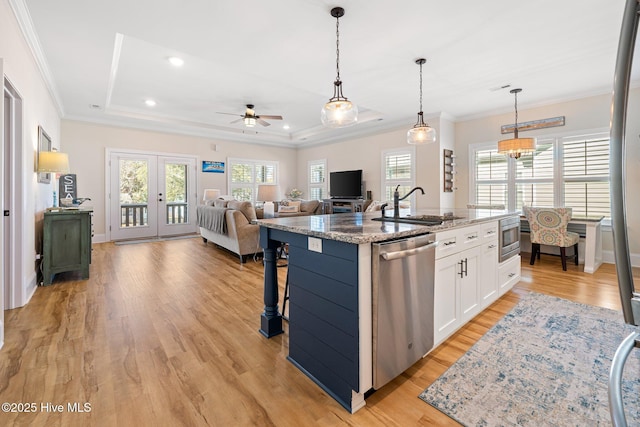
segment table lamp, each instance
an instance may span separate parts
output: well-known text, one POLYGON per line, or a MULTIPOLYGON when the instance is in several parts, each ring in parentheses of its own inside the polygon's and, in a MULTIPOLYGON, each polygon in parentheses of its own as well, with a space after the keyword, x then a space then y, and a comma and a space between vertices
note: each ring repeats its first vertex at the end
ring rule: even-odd
POLYGON ((69 161, 68 154, 55 151, 40 151, 38 158, 38 173, 50 173, 54 174, 54 178, 53 207, 58 207, 58 203, 56 193, 58 175, 70 172, 69 171, 69 161))
POLYGON ((273 218, 275 214, 273 201, 278 200, 279 196, 278 186, 271 184, 263 184, 258 186, 258 192, 256 200, 264 202, 263 211, 263 218, 273 218))
POLYGON ((205 205, 208 201, 218 199, 220 195, 220 190, 218 189, 205 189, 204 191, 203 202, 205 205))

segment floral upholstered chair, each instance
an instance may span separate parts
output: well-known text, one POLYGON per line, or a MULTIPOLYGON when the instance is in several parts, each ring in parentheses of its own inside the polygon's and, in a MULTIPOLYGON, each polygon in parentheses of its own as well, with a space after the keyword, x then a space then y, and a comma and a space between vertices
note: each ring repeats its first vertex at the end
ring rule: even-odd
POLYGON ((545 208, 523 207, 524 213, 530 226, 530 236, 532 245, 530 265, 533 265, 536 257, 540 260, 540 244, 560 247, 563 271, 567 271, 566 262, 566 248, 573 246, 574 250, 575 264, 578 265, 578 249, 579 235, 575 233, 567 231, 567 227, 572 215, 572 208, 545 208))

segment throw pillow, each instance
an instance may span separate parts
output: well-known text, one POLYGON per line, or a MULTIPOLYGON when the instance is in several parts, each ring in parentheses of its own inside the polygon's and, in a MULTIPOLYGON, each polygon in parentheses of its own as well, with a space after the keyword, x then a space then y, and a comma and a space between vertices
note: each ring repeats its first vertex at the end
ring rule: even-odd
POLYGON ((228 201, 218 199, 213 201, 213 206, 216 207, 222 208, 226 208, 228 204, 228 201))
POLYGON ((283 206, 281 205, 278 212, 281 213, 297 213, 298 211, 298 207, 296 206, 283 206))
POLYGON ((237 201, 233 200, 228 202, 227 208, 232 209, 238 210, 242 212, 250 223, 257 218, 255 209, 249 201, 237 201))

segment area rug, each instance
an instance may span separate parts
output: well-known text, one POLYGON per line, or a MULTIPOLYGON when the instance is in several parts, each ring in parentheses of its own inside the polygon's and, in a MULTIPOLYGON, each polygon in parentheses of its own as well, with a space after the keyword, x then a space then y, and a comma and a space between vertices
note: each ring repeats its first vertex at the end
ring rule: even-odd
MULTIPOLYGON (((611 425, 608 403, 608 379, 612 358, 621 341, 637 328, 624 324, 622 313, 613 310, 585 305, 537 293, 530 293, 522 298, 515 308, 495 325, 464 355, 418 397, 463 425, 470 426, 584 426, 611 425)), ((625 412, 629 425, 640 426, 640 350, 635 349, 630 355, 624 370, 623 389, 625 412)))

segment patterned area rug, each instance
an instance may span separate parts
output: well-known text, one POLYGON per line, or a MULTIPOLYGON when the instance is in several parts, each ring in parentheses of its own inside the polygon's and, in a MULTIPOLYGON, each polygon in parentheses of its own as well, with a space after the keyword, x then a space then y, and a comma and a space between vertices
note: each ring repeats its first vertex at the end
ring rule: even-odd
MULTIPOLYGON (((523 298, 516 307, 483 336, 474 346, 418 397, 460 423, 469 426, 584 426, 611 425, 608 403, 608 377, 612 358, 620 342, 637 328, 624 324, 622 313, 613 310, 585 305, 541 294, 531 293, 523 298)), ((640 426, 640 350, 634 349, 630 355, 624 370, 623 385, 625 412, 629 425, 640 426)))

